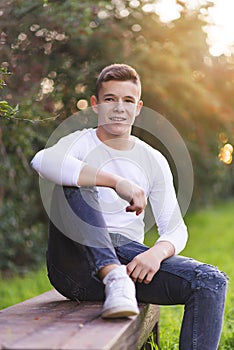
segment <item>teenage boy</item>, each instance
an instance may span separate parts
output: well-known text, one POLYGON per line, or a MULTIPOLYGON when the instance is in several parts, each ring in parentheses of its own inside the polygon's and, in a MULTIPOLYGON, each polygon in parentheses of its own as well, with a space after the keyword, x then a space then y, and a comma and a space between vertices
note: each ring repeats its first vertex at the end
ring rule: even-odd
POLYGON ((131 130, 135 119, 140 113, 143 103, 140 98, 141 94, 141 84, 139 76, 133 68, 125 64, 114 64, 104 68, 97 79, 95 95, 91 96, 91 105, 98 118, 98 128, 77 131, 61 139, 53 146, 38 152, 32 161, 32 166, 40 175, 56 184, 53 196, 50 217, 50 230, 47 254, 48 275, 52 284, 60 293, 73 300, 104 300, 102 318, 126 317, 138 313, 137 301, 167 305, 184 304, 185 309, 180 338, 180 349, 187 350, 192 349, 215 350, 218 345, 222 324, 226 284, 226 277, 214 267, 178 255, 186 245, 187 237, 187 230, 180 212, 174 188, 172 175, 167 162, 162 154, 131 134, 131 130), (151 248, 144 245, 144 212, 148 199, 159 231, 159 238, 151 248))

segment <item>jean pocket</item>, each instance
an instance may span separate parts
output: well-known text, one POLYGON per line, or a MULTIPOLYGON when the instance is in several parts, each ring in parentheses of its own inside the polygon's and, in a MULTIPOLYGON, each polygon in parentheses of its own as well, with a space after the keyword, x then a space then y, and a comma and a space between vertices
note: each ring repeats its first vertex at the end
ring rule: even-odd
POLYGON ((64 296, 69 299, 78 301, 82 301, 86 299, 86 288, 79 286, 79 284, 67 274, 66 274, 59 270, 52 264, 48 267, 48 277, 50 281, 53 286, 58 292, 64 296))

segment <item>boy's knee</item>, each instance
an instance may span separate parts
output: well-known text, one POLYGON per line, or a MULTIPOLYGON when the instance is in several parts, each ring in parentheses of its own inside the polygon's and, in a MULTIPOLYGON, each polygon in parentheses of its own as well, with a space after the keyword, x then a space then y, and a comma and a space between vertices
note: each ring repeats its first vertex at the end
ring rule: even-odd
POLYGON ((69 198, 71 196, 80 196, 84 195, 91 196, 96 196, 97 194, 97 188, 93 186, 87 187, 75 187, 63 186, 63 190, 66 196, 67 197, 69 198))
POLYGON ((211 265, 205 264, 204 264, 197 266, 195 269, 195 274, 194 279, 192 283, 192 288, 196 290, 203 289, 207 289, 211 291, 216 291, 226 289, 228 279, 224 272, 219 271, 217 267, 211 265))

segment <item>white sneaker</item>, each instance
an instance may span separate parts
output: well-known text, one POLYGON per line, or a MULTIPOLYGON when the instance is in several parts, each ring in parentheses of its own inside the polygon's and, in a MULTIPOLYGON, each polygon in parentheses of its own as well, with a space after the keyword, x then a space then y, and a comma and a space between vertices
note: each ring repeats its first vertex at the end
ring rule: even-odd
POLYGON ((106 275, 102 282, 106 285, 105 288, 106 299, 103 306, 102 318, 115 318, 126 317, 138 314, 139 311, 135 295, 135 287, 134 283, 131 279, 127 274, 126 270, 126 266, 120 265, 106 275))

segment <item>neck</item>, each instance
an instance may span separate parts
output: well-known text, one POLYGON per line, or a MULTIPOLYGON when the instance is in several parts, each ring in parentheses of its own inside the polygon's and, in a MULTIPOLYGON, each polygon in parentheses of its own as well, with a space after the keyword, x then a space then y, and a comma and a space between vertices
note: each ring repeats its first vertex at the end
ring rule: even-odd
POLYGON ((120 137, 122 136, 117 136, 113 135, 110 139, 110 137, 104 137, 102 133, 101 134, 98 128, 96 132, 98 139, 99 137, 100 141, 107 145, 107 146, 117 150, 122 150, 124 151, 132 149, 134 145, 134 138, 130 135, 120 137))

